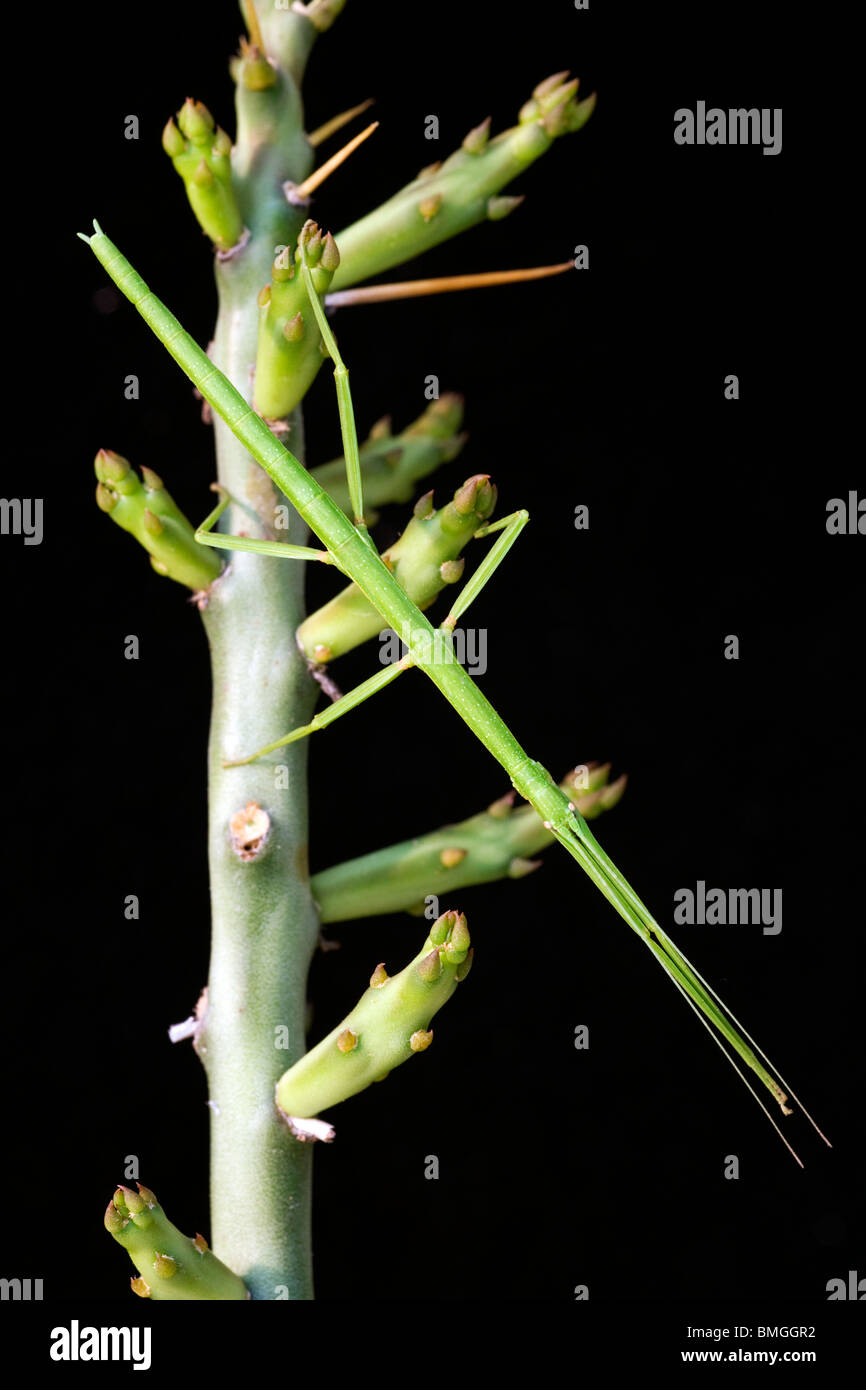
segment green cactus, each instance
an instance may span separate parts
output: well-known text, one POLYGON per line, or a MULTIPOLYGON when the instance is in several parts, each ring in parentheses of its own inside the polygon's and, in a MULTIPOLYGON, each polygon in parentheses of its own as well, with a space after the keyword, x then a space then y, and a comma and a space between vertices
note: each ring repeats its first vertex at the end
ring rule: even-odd
POLYGON ((322 364, 322 338, 310 304, 306 286, 297 263, 303 262, 312 270, 311 278, 316 292, 322 297, 331 282, 340 259, 336 244, 330 233, 323 235, 315 222, 307 220, 299 233, 296 256, 292 257, 288 247, 278 253, 272 265, 271 284, 264 287, 259 296, 260 316, 255 375, 255 405, 266 418, 281 419, 287 417, 303 397, 322 364))
POLYGON ((189 98, 177 114, 177 124, 170 118, 163 131, 163 147, 183 181, 191 207, 202 228, 220 251, 228 251, 240 241, 244 230, 243 223, 232 178, 230 137, 215 122, 206 106, 189 98))
POLYGON ((519 197, 500 197, 500 190, 548 150, 559 136, 579 130, 589 118, 595 106, 595 94, 577 102, 578 80, 566 81, 567 73, 560 73, 538 85, 520 113, 518 124, 490 140, 488 119, 468 133, 461 147, 443 162, 430 167, 380 207, 336 235, 342 260, 333 282, 334 291, 344 289, 401 264, 485 220, 500 220, 523 200, 519 197))
POLYGON ((296 1136, 304 1139, 312 1133, 300 1124, 365 1089, 374 1082, 383 1080, 392 1069, 429 1047, 433 1036, 428 1024, 470 972, 473 956, 465 915, 452 910, 438 917, 418 955, 399 973, 389 978, 383 963, 375 968, 368 988, 350 1014, 280 1078, 276 1090, 276 1102, 296 1136))
POLYGON ((123 529, 131 533, 150 554, 152 567, 160 574, 173 579, 196 591, 206 590, 219 575, 222 566, 217 557, 195 541, 193 527, 174 502, 159 476, 149 468, 143 466, 140 480, 127 460, 112 451, 101 449, 95 458, 95 470, 98 481, 96 492, 97 505, 123 529))
POLYGON ((242 1280, 224 1265, 211 1251, 204 1237, 197 1234, 194 1239, 185 1236, 168 1219, 152 1191, 137 1182, 137 1192, 123 1185, 118 1187, 107 1207, 104 1220, 105 1228, 126 1250, 140 1275, 131 1279, 132 1291, 141 1296, 155 1301, 246 1300, 251 1296, 242 1280))
MULTIPOLYGON (((311 886, 323 924, 400 911, 422 912, 428 898, 448 896, 466 887, 506 878, 522 878, 541 866, 533 857, 556 841, 532 806, 515 807, 513 791, 471 818, 324 870, 313 877, 311 886)), ((571 770, 560 785, 588 821, 615 807, 625 791, 626 775, 608 783, 610 766, 593 763, 571 770)))

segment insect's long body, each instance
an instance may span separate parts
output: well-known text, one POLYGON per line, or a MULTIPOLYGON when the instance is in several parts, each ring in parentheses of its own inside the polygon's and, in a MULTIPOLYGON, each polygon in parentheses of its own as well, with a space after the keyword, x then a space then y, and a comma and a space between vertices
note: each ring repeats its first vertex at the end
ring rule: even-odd
MULTIPOLYGON (((639 935, 680 990, 724 1038, 785 1109, 785 1093, 725 1013, 724 1006, 664 932, 595 839, 586 822, 545 768, 526 752, 465 669, 452 657, 443 661, 443 648, 451 643, 448 630, 435 629, 401 588, 370 542, 364 527, 356 527, 201 349, 96 224, 96 234, 86 240, 119 289, 124 293, 208 402, 287 497, 336 562, 407 645, 412 664, 422 669, 508 774, 515 789, 535 808, 542 820, 633 930, 639 935)), ((345 425, 346 402, 341 397, 341 424, 345 425)))

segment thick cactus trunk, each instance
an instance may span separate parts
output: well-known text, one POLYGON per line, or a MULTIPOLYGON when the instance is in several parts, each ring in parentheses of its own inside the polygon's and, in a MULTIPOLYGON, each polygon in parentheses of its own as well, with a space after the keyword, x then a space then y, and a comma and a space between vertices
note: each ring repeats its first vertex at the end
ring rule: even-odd
MULTIPOLYGON (((308 885, 306 751, 304 743, 283 750, 278 758, 241 768, 223 768, 222 763, 309 719, 317 691, 294 639, 303 615, 303 564, 276 564, 261 555, 234 552, 229 570, 212 589, 203 615, 211 649, 213 697, 209 755, 209 852, 212 911, 212 948, 206 1008, 196 1044, 208 1075, 211 1116, 211 1230, 213 1247, 259 1299, 312 1298, 310 1235, 311 1148, 293 1138, 275 1109, 274 1088, 281 1073, 303 1053, 307 974, 319 926, 308 885)), ((248 240, 237 254, 217 261, 219 315, 211 357, 246 397, 251 398, 258 325, 257 293, 268 280, 276 246, 295 239, 303 219, 281 196, 281 179, 303 177, 310 159, 296 91, 283 73, 279 92, 239 91, 239 138, 236 154, 248 240)), ((220 419, 215 419, 218 479, 240 505, 229 508, 222 523, 230 532, 264 536, 284 498, 220 419)), ((307 532, 291 507, 289 528, 269 532, 273 538, 302 543, 307 532)), ((294 449, 303 450, 300 410, 290 420, 294 449)))
MULTIPOLYGON (((204 617, 211 647, 214 689, 209 758, 209 849, 212 907, 212 948, 206 1016, 197 1044, 208 1075, 211 1112, 211 1225, 213 1245, 227 1264, 241 1275, 256 1298, 311 1297, 310 1218, 311 1151, 291 1137, 274 1106, 274 1086, 287 1065, 303 1053, 306 976, 319 930, 307 874, 306 745, 298 744, 284 750, 277 761, 224 770, 221 759, 264 741, 278 731, 310 718, 315 690, 293 636, 303 614, 302 565, 271 565, 261 556, 235 553, 230 574, 217 586, 204 617)), ((244 498, 270 486, 232 447, 220 450, 220 478, 237 496, 238 472, 245 474, 244 498)))

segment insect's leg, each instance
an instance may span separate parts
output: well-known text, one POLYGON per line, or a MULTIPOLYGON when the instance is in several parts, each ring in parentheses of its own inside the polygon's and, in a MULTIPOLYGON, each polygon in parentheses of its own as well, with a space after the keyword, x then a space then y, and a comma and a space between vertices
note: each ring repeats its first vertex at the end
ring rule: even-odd
POLYGON ((215 525, 228 505, 236 501, 228 491, 219 484, 214 484, 214 489, 222 495, 220 501, 195 532, 195 540, 205 546, 236 551, 244 551, 279 557, 306 560, 315 560, 341 568, 328 551, 285 543, 240 536, 234 536, 212 531, 215 525))
POLYGON ((337 394, 341 433, 343 442, 348 488, 356 527, 365 539, 369 539, 364 518, 361 471, 355 422, 348 370, 343 362, 334 336, 327 319, 324 308, 314 288, 309 267, 303 264, 302 269, 310 303, 314 312, 325 346, 335 365, 334 376, 337 394))
POLYGON ((274 750, 301 739, 330 724, 389 684, 412 665, 411 659, 408 655, 397 662, 390 664, 316 715, 311 722, 292 731, 283 737, 259 749, 245 758, 224 761, 223 766, 230 767, 246 765, 274 750))
POLYGON ((453 629, 459 619, 487 583, 529 520, 529 513, 525 510, 520 510, 493 523, 484 526, 474 533, 473 539, 479 539, 499 530, 503 533, 458 594, 448 615, 441 624, 442 628, 453 629))

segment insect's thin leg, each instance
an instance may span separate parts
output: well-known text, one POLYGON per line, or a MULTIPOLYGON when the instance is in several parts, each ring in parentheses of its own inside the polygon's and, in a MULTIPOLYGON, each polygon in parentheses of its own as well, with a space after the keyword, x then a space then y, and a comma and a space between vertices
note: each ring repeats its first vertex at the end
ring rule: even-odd
POLYGON ((264 554, 284 558, 318 561, 340 567, 328 551, 285 543, 219 533, 212 530, 228 505, 236 501, 226 489, 217 483, 214 488, 221 494, 220 502, 195 531, 195 539, 198 543, 215 548, 264 554))
POLYGON ((442 628, 453 629, 457 621, 485 586, 529 520, 529 513, 525 510, 520 510, 493 523, 482 527, 473 534, 476 540, 501 530, 502 534, 456 597, 448 615, 442 623, 442 628))
POLYGON ((356 528, 366 539, 368 535, 364 519, 361 470, 353 406, 348 371, 342 359, 323 307, 313 285, 310 268, 303 264, 302 270, 309 299, 318 323, 325 346, 335 365, 334 376, 337 394, 341 433, 343 442, 348 487, 356 528))
POLYGON ((359 705, 389 684, 413 664, 408 654, 398 662, 390 664, 316 715, 308 724, 299 727, 283 737, 259 749, 245 758, 223 761, 223 767, 244 766, 281 747, 306 737, 330 724, 359 705))

